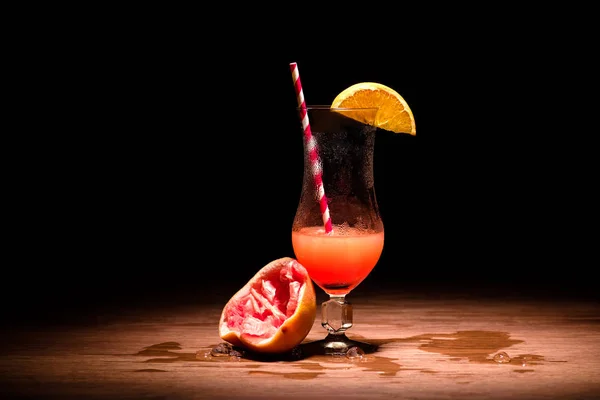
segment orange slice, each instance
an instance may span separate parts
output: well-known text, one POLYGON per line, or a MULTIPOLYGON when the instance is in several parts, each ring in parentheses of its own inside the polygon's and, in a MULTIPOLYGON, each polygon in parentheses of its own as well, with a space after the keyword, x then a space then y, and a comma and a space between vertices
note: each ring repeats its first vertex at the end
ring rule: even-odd
POLYGON ((353 118, 377 127, 386 130, 396 133, 404 133, 412 135, 416 135, 416 129, 414 116, 408 104, 402 96, 394 90, 389 87, 379 83, 371 82, 363 82, 352 85, 338 94, 332 103, 330 108, 379 108, 375 121, 370 120, 365 116, 357 116, 353 112, 353 118))
POLYGON ((233 345, 245 348, 258 353, 284 353, 290 351, 304 340, 312 328, 316 315, 316 296, 313 284, 304 266, 291 257, 285 257, 273 261, 261 268, 224 306, 219 323, 219 334, 221 338, 233 345))

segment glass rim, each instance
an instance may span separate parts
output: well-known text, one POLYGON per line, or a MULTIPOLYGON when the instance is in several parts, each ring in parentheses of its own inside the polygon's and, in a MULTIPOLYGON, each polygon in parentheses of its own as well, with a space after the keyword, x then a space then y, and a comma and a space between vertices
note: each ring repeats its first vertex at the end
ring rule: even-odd
MULTIPOLYGON (((304 107, 308 110, 326 110, 341 111, 339 110, 346 111, 356 111, 375 110, 379 111, 379 107, 332 107, 328 105, 307 105, 304 107)), ((297 106, 299 107, 296 107, 297 110, 301 110, 303 107, 297 106)))

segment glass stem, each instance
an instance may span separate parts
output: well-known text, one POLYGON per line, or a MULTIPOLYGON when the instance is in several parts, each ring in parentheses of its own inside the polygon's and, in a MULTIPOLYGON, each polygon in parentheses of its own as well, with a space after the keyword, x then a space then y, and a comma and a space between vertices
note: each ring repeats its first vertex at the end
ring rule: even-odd
POLYGON ((353 321, 352 305, 345 300, 345 295, 330 295, 330 299, 322 303, 322 326, 328 331, 330 335, 345 335, 346 330, 352 327, 353 321))

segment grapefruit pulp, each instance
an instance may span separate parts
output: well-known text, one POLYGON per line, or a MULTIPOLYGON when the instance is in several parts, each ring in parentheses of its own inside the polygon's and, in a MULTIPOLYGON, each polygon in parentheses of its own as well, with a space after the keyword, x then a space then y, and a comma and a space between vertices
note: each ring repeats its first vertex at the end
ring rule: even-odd
POLYGON ((222 339, 235 346, 243 347, 252 351, 264 353, 283 353, 291 350, 304 340, 312 328, 316 315, 316 296, 313 284, 305 267, 293 258, 285 257, 270 262, 259 270, 224 306, 219 323, 219 334, 222 339))

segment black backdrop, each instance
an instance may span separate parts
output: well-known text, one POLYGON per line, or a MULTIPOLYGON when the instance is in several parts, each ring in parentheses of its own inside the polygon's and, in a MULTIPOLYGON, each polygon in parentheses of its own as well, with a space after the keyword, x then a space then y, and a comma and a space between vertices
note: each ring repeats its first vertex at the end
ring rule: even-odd
POLYGON ((53 134, 28 137, 33 163, 22 163, 28 177, 18 190, 19 222, 13 238, 18 257, 5 263, 4 321, 58 320, 95 312, 98 308, 169 301, 203 301, 217 293, 231 293, 269 261, 293 254, 289 232, 299 196, 302 170, 302 141, 289 63, 297 61, 307 104, 329 104, 338 93, 355 82, 378 81, 397 90, 411 105, 417 124, 417 137, 381 132, 376 142, 375 169, 376 191, 387 232, 384 255, 364 285, 433 294, 445 290, 555 298, 573 296, 598 299, 591 275, 593 256, 589 208, 591 192, 585 147, 552 130, 548 123, 555 115, 548 106, 548 90, 538 90, 535 64, 511 65, 502 48, 473 55, 439 43, 413 43, 406 36, 386 44, 301 38, 283 43, 279 30, 262 35, 239 32, 230 40, 191 36, 193 30, 96 38, 73 59, 72 45, 58 51, 68 68, 49 67, 35 82, 41 100, 52 106, 40 113, 44 128, 53 134))

